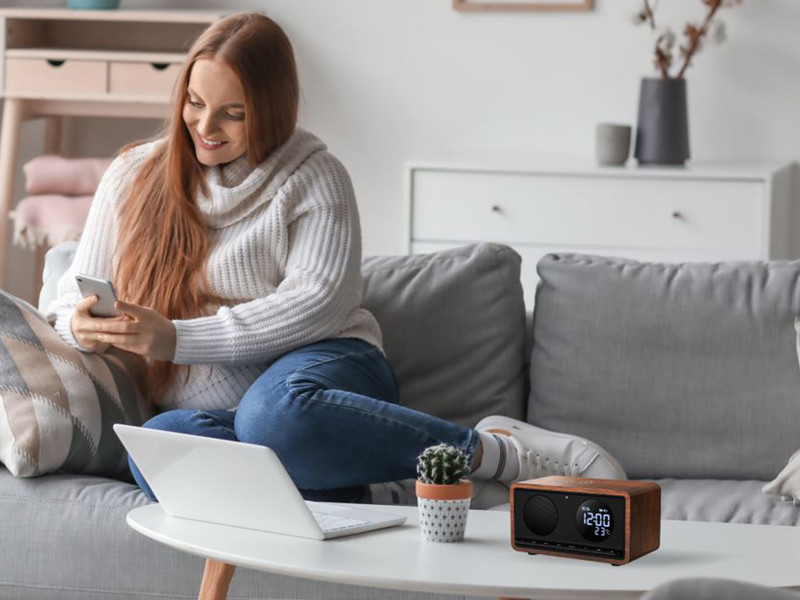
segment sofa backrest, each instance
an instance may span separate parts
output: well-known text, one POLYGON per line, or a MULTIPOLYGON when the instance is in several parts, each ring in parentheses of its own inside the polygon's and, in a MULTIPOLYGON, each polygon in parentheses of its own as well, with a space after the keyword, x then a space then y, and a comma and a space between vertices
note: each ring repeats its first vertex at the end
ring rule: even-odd
MULTIPOLYGON (((477 244, 431 254, 365 258, 362 266, 365 282, 364 305, 373 312, 381 325, 385 350, 397 377, 402 404, 469 427, 488 414, 502 414, 518 418, 524 418, 527 371, 525 350, 526 318, 520 278, 520 256, 509 247, 495 244, 477 244)), ((77 242, 65 242, 47 251, 39 309, 43 312, 56 294, 57 281, 72 261, 77 242)))
POLYGON ((509 247, 496 244, 477 244, 431 254, 366 258, 363 263, 365 286, 364 306, 376 316, 382 329, 384 349, 397 377, 402 404, 471 427, 484 416, 495 413, 524 419, 525 405, 525 310, 520 277, 520 256, 509 247))
POLYGON ((648 264, 620 259, 564 254, 544 256, 537 267, 541 280, 536 297, 528 420, 541 427, 578 434, 600 443, 622 462, 630 477, 645 478, 678 477, 695 478, 772 479, 800 445, 800 382, 793 321, 800 310, 800 262, 693 264, 648 264))

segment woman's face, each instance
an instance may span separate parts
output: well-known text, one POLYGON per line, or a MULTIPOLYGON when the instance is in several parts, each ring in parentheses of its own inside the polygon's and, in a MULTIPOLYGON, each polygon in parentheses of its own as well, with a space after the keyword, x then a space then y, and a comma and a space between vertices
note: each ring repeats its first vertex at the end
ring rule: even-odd
POLYGON ((183 109, 183 120, 191 135, 194 145, 197 159, 201 164, 209 166, 226 164, 242 156, 246 151, 245 126, 245 96, 241 83, 233 71, 224 63, 211 59, 199 59, 193 65, 188 85, 188 97, 183 109))

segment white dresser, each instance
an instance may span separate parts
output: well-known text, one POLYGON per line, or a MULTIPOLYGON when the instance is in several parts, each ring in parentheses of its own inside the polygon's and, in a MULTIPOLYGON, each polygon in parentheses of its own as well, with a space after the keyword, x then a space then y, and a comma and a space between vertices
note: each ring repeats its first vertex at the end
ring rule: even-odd
POLYGON ((695 165, 685 168, 619 168, 557 164, 544 166, 502 164, 457 164, 415 163, 408 166, 408 251, 423 254, 479 241, 506 243, 522 255, 522 279, 527 307, 532 307, 537 278, 535 269, 538 259, 550 252, 578 252, 656 261, 764 260, 800 257, 800 210, 792 192, 793 164, 739 164, 695 165))

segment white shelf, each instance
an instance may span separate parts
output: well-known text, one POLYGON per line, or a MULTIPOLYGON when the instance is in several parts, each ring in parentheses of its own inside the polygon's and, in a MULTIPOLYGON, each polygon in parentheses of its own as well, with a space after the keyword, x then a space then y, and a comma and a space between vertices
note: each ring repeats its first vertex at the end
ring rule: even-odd
POLYGON ((220 11, 201 11, 149 10, 88 10, 54 9, 4 8, 0 10, 0 17, 6 17, 18 19, 47 20, 109 21, 173 23, 212 23, 225 16, 228 12, 220 11))
POLYGON ((62 93, 49 95, 42 93, 21 91, 17 93, 9 93, 4 96, 7 98, 22 98, 33 101, 40 100, 54 100, 68 102, 106 102, 114 104, 128 104, 132 103, 164 105, 170 101, 170 96, 152 95, 130 95, 108 94, 99 95, 81 94, 72 94, 62 93))
POLYGON ((138 62, 180 64, 186 59, 186 53, 157 53, 103 50, 88 50, 57 48, 18 48, 16 49, 7 49, 5 53, 7 58, 18 58, 60 60, 92 60, 126 62, 138 62))
MULTIPOLYGON (((0 246, 0 287, 3 283, 6 266, 6 241, 10 233, 6 216, 13 208, 14 177, 22 122, 45 117, 45 153, 60 153, 62 116, 165 119, 169 117, 172 95, 189 47, 208 27, 223 18, 230 11, 212 10, 82 10, 38 8, 0 8, 0 96, 5 98, 2 130, 0 134, 0 246)), ((40 279, 36 278, 33 299, 38 293, 40 279)))

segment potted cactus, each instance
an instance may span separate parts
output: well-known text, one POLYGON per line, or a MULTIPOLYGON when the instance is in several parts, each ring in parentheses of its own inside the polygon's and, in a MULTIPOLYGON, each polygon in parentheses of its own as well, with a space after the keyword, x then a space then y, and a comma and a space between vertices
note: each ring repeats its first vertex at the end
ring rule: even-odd
POLYGON ((423 540, 437 542, 457 542, 463 540, 472 492, 472 482, 463 478, 469 471, 466 452, 445 443, 426 448, 418 458, 416 492, 418 498, 419 518, 423 540))

